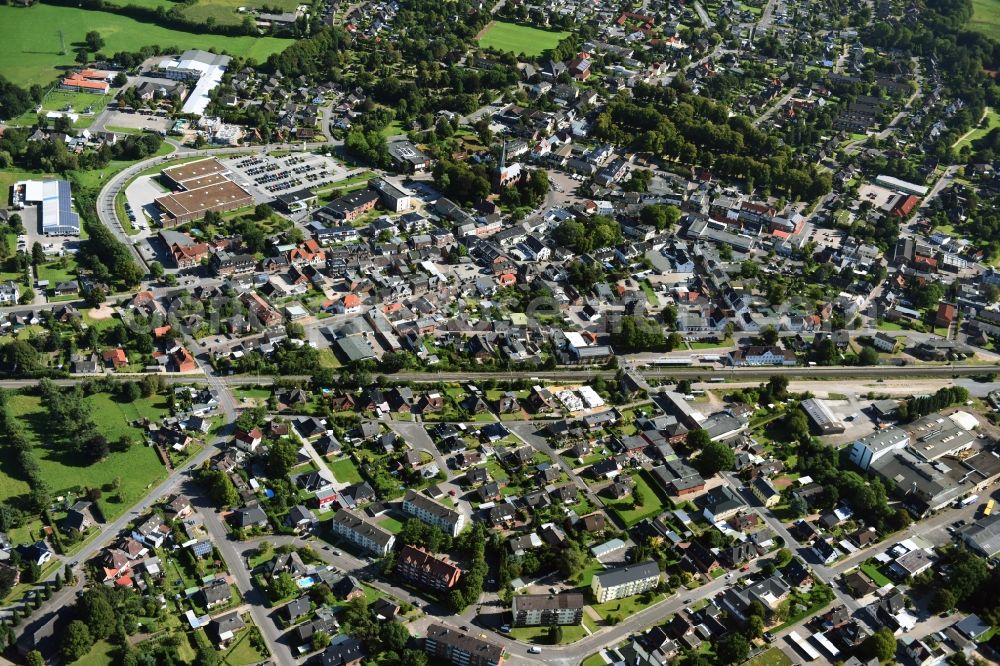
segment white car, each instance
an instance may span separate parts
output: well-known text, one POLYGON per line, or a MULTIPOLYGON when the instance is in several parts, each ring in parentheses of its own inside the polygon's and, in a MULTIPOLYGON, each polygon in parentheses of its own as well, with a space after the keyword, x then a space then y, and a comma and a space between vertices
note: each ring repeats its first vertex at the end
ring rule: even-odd
POLYGON ((528 649, 528 653, 535 654, 541 654, 542 652, 541 648, 540 648, 536 646, 533 646, 528 649))

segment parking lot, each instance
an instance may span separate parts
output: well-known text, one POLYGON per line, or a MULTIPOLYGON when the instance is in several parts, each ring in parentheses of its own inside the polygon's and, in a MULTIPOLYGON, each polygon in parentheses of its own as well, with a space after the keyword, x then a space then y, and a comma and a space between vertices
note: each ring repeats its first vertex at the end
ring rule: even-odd
POLYGON ((296 153, 280 157, 275 157, 268 155, 256 155, 219 160, 232 172, 231 179, 252 193, 257 201, 269 201, 277 196, 308 188, 317 188, 344 178, 346 170, 329 157, 307 153, 296 153))
POLYGON ((126 212, 135 228, 141 232, 149 232, 149 222, 158 222, 160 212, 154 202, 157 197, 164 195, 168 192, 155 180, 155 176, 141 176, 131 183, 125 190, 126 206, 126 212))
POLYGON ((171 128, 172 122, 165 117, 158 117, 145 112, 128 113, 121 111, 107 111, 103 119, 103 123, 106 128, 118 128, 142 130, 147 130, 157 132, 165 132, 171 128))

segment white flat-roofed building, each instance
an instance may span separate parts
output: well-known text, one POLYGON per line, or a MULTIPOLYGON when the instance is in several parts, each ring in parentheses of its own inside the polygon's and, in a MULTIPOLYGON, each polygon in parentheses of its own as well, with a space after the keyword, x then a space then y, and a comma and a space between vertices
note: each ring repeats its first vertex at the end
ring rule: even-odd
POLYGON ((38 206, 42 234, 49 236, 78 236, 80 232, 79 216, 72 209, 71 184, 65 180, 46 180, 44 181, 21 181, 14 185, 14 205, 34 204, 38 206))
POLYGON ((638 594, 655 588, 659 582, 660 578, 659 566, 654 560, 643 563, 595 573, 592 579, 592 591, 597 604, 638 594))
POLYGON ((875 178, 875 183, 883 187, 922 198, 926 196, 928 192, 928 187, 912 183, 889 175, 881 174, 875 178))
POLYGON ((877 431, 855 441, 851 446, 849 460, 865 471, 876 461, 893 451, 905 448, 909 443, 909 435, 904 431, 894 426, 885 430, 877 431))
POLYGON ((166 77, 172 79, 198 81, 182 107, 182 112, 202 116, 210 101, 210 94, 221 82, 230 60, 230 56, 216 54, 195 49, 186 51, 178 58, 164 61, 159 66, 166 77))

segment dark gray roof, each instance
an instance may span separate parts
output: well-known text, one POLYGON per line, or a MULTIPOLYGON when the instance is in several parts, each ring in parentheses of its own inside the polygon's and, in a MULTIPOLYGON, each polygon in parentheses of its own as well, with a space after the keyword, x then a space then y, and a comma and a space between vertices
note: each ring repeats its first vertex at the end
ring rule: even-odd
POLYGON ((654 561, 648 561, 642 563, 610 570, 594 574, 594 577, 599 579, 600 585, 605 588, 618 586, 633 581, 646 579, 660 574, 659 565, 654 561))

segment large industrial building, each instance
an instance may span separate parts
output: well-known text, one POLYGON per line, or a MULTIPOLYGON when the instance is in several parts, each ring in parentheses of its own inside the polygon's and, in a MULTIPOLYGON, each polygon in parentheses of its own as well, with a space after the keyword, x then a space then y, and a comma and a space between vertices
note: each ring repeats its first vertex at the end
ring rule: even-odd
POLYGON ((40 227, 43 234, 49 236, 78 236, 80 232, 79 216, 72 209, 72 200, 70 183, 65 180, 47 180, 43 181, 20 181, 13 186, 13 201, 16 208, 26 205, 37 205, 39 214, 40 227))
POLYGON ((844 423, 837 418, 823 400, 815 398, 811 398, 802 401, 800 405, 817 431, 823 435, 843 433, 846 429, 844 423))
POLYGON ((255 203, 253 196, 240 186, 228 178, 228 169, 215 159, 205 159, 165 169, 161 173, 161 178, 169 185, 180 191, 157 198, 155 202, 162 214, 161 221, 164 227, 169 227, 203 218, 208 211, 225 212, 251 206, 255 203))
POLYGON ((168 59, 160 64, 160 69, 167 78, 176 80, 197 81, 182 108, 182 112, 202 116, 210 101, 210 93, 220 84, 231 58, 225 55, 221 55, 199 50, 188 50, 176 59, 168 59))

